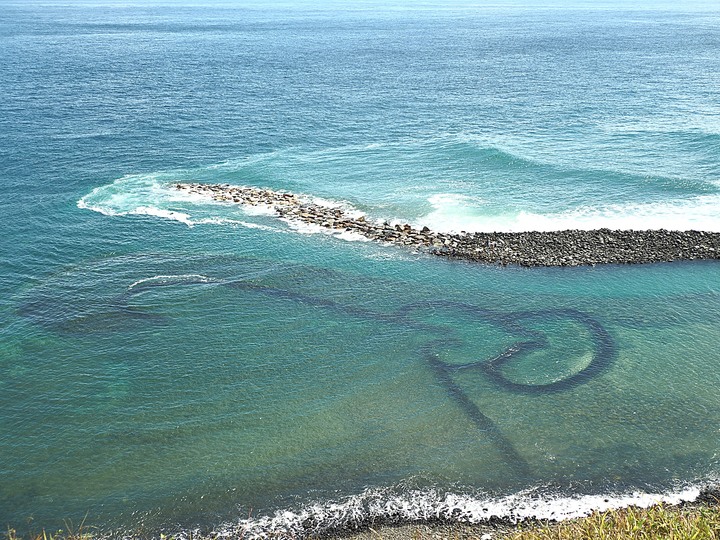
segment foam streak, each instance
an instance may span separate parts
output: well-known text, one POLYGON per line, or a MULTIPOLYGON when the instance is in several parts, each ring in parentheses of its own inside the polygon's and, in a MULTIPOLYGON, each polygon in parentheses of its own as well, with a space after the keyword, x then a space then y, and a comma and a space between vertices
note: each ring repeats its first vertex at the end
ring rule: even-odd
POLYGON ((217 201, 226 201, 249 206, 271 206, 279 218, 339 233, 363 236, 371 240, 415 248, 445 257, 489 263, 512 264, 523 266, 571 266, 605 264, 632 264, 683 260, 720 259, 720 233, 689 231, 648 230, 630 231, 603 229, 587 231, 578 229, 552 232, 444 234, 432 231, 426 226, 419 231, 408 224, 392 226, 388 223, 373 223, 363 215, 350 215, 340 208, 304 202, 297 195, 258 188, 199 184, 175 184, 178 190, 194 194, 203 194, 217 201))

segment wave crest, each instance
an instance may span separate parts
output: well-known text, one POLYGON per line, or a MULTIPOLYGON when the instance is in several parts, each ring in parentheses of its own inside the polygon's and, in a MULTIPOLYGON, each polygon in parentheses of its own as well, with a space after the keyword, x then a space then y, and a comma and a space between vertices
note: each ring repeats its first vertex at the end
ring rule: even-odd
POLYGON ((527 490, 510 495, 498 497, 457 493, 443 493, 433 490, 415 490, 400 492, 395 490, 374 488, 337 502, 317 502, 296 510, 279 510, 272 515, 241 520, 234 524, 227 524, 214 533, 214 537, 239 537, 253 539, 276 538, 302 538, 358 529, 370 526, 408 523, 437 522, 477 524, 498 521, 517 523, 528 519, 563 520, 586 516, 595 511, 602 511, 630 506, 647 507, 658 504, 676 504, 696 500, 709 487, 694 485, 663 493, 638 492, 571 496, 563 495, 549 495, 538 489, 527 490))
POLYGON ((204 275, 198 274, 184 274, 180 275, 158 275, 138 280, 127 287, 129 291, 141 286, 158 286, 193 283, 208 283, 216 281, 214 279, 204 275))

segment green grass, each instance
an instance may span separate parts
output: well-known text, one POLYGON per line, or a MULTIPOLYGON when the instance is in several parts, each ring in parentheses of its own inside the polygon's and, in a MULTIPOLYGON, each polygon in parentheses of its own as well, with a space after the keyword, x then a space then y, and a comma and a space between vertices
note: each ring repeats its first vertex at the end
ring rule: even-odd
MULTIPOLYGON (((493 531, 488 535, 488 526, 476 530, 471 526, 452 527, 435 529, 431 526, 380 529, 367 531, 353 535, 349 539, 371 538, 375 540, 477 540, 488 538, 495 540, 693 540, 720 540, 720 503, 707 505, 692 505, 679 507, 659 505, 646 509, 633 507, 594 513, 588 517, 559 522, 523 523, 508 532, 505 527, 493 531)), ((66 523, 66 529, 48 533, 44 529, 21 536, 13 529, 8 529, 5 533, 6 540, 95 540, 101 536, 85 527, 84 520, 77 529, 66 523)), ((161 535, 158 540, 172 540, 172 536, 161 535)), ((194 540, 204 540, 200 537, 194 540)))
POLYGON ((6 540, 93 540, 96 536, 91 529, 85 526, 85 519, 83 519, 79 526, 75 527, 72 522, 65 521, 65 530, 58 530, 54 532, 48 532, 44 528, 35 533, 29 525, 28 532, 24 535, 18 535, 17 530, 9 527, 5 533, 6 540))
POLYGON ((509 540, 579 540, 586 539, 615 540, 654 540, 658 539, 687 540, 720 540, 720 506, 704 506, 679 508, 659 505, 647 509, 631 508, 594 513, 589 517, 550 524, 544 524, 526 527, 521 525, 520 530, 505 537, 509 540))

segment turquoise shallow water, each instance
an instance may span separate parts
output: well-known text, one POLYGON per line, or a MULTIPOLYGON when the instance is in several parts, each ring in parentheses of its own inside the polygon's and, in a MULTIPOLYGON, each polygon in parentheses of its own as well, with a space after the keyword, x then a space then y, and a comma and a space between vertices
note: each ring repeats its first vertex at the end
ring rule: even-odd
POLYGON ((189 197, 170 188, 177 181, 229 183, 292 191, 384 219, 444 230, 543 230, 602 227, 720 230, 720 128, 717 6, 699 3, 684 6, 461 4, 302 4, 20 3, 0 1, 0 180, 3 185, 0 293, 0 522, 22 525, 29 518, 50 527, 84 517, 106 529, 144 530, 224 527, 252 515, 252 531, 352 524, 367 517, 479 519, 495 515, 570 515, 590 507, 644 500, 638 493, 692 495, 698 486, 716 482, 720 468, 718 374, 720 267, 713 262, 524 270, 455 262, 287 224, 266 213, 189 197))

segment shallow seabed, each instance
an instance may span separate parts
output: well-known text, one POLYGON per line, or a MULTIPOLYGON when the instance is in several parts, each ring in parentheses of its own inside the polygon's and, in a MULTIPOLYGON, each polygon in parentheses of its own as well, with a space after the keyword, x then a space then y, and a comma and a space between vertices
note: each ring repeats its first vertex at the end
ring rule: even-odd
POLYGON ((717 7, 697 2, 688 7, 607 4, 602 6, 424 4, 420 6, 242 5, 18 3, 0 0, 0 86, 0 178, 3 183, 0 300, 0 522, 21 526, 28 518, 50 529, 84 518, 106 530, 145 531, 222 528, 251 516, 252 531, 291 528, 294 534, 380 517, 478 519, 490 516, 563 515, 634 501, 689 498, 720 474, 720 352, 720 265, 713 262, 525 269, 446 261, 410 250, 299 228, 264 213, 190 197, 171 188, 174 182, 230 183, 303 193, 369 216, 441 230, 539 230, 604 227, 720 230, 718 57, 709 53, 720 40, 717 7))

